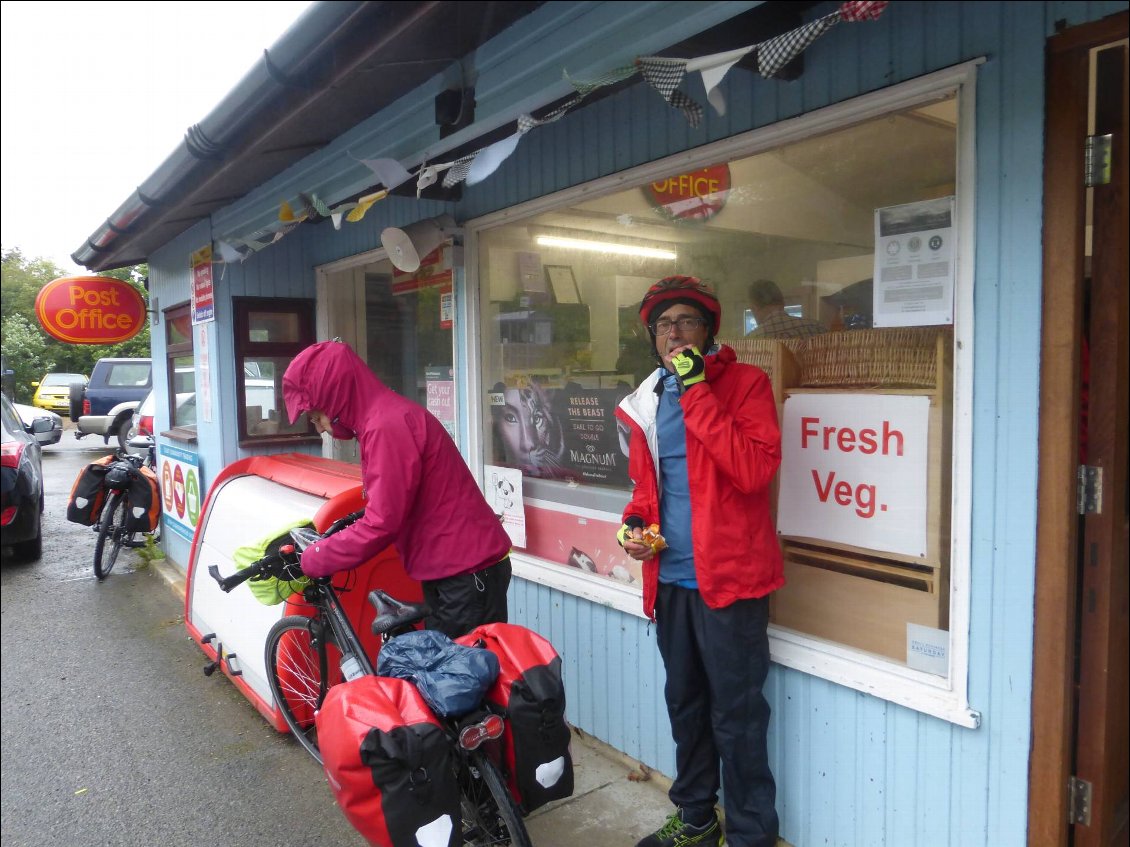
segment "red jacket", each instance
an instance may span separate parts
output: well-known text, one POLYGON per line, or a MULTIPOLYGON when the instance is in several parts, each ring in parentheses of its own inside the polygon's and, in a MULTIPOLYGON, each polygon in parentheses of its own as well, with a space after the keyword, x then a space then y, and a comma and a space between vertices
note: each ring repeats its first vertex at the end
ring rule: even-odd
POLYGON ((450 435, 431 413, 385 386, 346 344, 325 341, 303 350, 288 367, 283 382, 284 399, 292 417, 302 411, 321 410, 337 422, 335 430, 354 432, 359 443, 366 507, 362 520, 312 547, 303 554, 302 569, 311 576, 322 576, 356 567, 394 543, 409 576, 417 580, 433 580, 475 571, 499 561, 510 552, 510 539, 486 501, 450 435))
MULTIPOLYGON (((733 349, 723 345, 718 353, 706 356, 706 382, 692 387, 680 398, 685 424, 694 562, 699 591, 708 607, 722 608, 742 599, 762 597, 784 585, 782 555, 770 511, 769 486, 780 464, 780 432, 769 378, 757 367, 738 363, 733 349)), ((647 524, 659 522, 658 450, 656 420, 658 405, 657 371, 619 405, 616 416, 631 428, 629 471, 635 487, 623 517, 638 516, 647 524)), ((660 564, 657 556, 643 563, 644 611, 653 619, 660 564)))

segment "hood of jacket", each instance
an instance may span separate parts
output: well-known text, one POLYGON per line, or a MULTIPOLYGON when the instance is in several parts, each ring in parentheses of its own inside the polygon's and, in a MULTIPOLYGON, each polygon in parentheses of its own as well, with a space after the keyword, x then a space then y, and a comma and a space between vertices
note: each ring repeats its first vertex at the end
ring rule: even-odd
POLYGON ((294 423, 303 412, 318 410, 324 412, 329 418, 355 433, 361 423, 364 409, 368 407, 375 396, 383 392, 391 392, 347 344, 334 341, 316 343, 301 351, 290 364, 283 377, 283 394, 290 422, 294 423))

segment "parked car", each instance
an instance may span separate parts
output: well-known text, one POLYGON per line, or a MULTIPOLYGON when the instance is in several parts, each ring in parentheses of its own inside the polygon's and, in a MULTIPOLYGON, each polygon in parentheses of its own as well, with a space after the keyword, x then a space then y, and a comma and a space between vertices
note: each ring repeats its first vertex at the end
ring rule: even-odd
POLYGON ((62 417, 52 411, 22 404, 14 403, 12 405, 28 433, 33 435, 41 446, 48 446, 58 443, 61 439, 63 431, 62 417), (45 429, 41 426, 35 428, 35 421, 46 420, 50 425, 50 429, 45 429))
POLYGON ((117 439, 121 448, 126 449, 129 439, 129 431, 134 412, 152 388, 152 366, 149 358, 104 358, 95 362, 88 384, 75 383, 71 387, 69 415, 76 421, 76 439, 90 435, 101 435, 108 444, 111 437, 117 439))
MULTIPOLYGON (((12 546, 14 555, 21 560, 38 560, 42 552, 42 517, 44 498, 40 444, 25 428, 7 396, 0 394, 0 427, 2 434, 0 441, 0 524, 4 546, 12 546)), ((51 424, 45 419, 40 418, 33 421, 32 430, 35 434, 51 424)))
POLYGON ((30 383, 36 389, 32 401, 32 405, 61 414, 67 414, 70 409, 70 397, 72 385, 80 382, 85 386, 89 379, 84 375, 71 373, 47 373, 40 381, 30 383))

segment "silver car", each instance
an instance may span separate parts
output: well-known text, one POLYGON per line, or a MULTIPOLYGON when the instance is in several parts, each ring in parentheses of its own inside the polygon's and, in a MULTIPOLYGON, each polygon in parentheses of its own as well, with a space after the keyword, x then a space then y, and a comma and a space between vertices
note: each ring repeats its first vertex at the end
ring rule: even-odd
POLYGON ((63 425, 61 416, 52 411, 28 405, 13 403, 13 407, 24 425, 24 430, 33 435, 41 446, 48 446, 58 443, 61 439, 63 431, 63 425), (50 429, 45 429, 42 425, 33 429, 33 424, 40 419, 49 421, 51 425, 50 429))

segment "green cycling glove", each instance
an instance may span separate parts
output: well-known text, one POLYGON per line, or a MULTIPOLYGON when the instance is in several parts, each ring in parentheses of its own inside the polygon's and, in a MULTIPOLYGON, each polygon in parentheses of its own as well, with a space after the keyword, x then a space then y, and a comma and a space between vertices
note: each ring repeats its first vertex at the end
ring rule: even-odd
POLYGON ((635 529, 641 529, 645 526, 642 518, 635 516, 629 516, 616 535, 617 540, 621 547, 624 547, 627 541, 635 541, 638 543, 643 543, 641 539, 635 538, 633 533, 635 529))
POLYGON ((705 361, 697 347, 691 347, 672 358, 672 363, 684 389, 705 381, 705 361))

